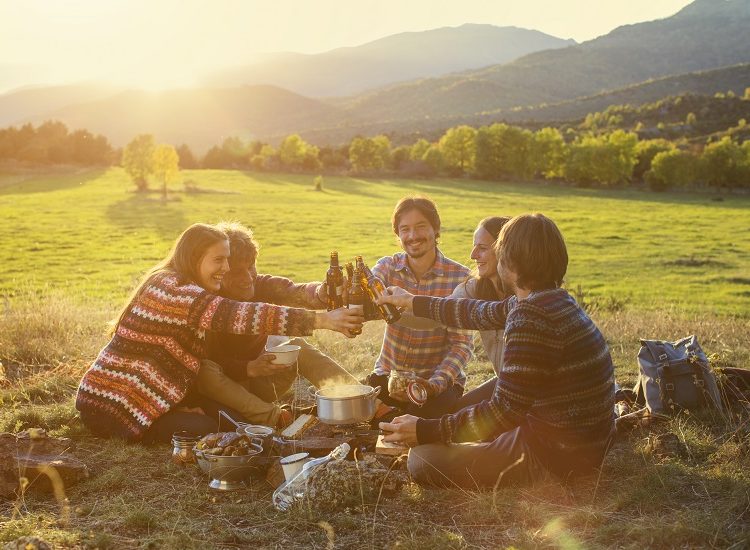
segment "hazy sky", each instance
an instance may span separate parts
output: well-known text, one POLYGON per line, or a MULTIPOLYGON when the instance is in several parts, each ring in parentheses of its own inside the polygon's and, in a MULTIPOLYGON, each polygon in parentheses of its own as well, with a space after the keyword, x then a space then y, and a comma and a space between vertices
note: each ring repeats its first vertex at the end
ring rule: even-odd
POLYGON ((689 0, 481 0, 245 0, 0 0, 0 91, 27 84, 101 80, 153 88, 190 85, 211 69, 241 64, 257 52, 288 51, 315 53, 343 46, 353 46, 391 34, 472 23, 485 23, 535 29, 563 38, 573 38, 580 42, 605 34, 620 25, 667 17, 688 4, 689 0))

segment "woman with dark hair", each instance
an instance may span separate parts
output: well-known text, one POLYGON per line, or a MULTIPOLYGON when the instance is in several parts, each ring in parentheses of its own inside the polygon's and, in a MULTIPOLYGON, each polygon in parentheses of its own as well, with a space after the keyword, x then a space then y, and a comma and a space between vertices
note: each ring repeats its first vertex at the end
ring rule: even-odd
MULTIPOLYGON (((473 236, 473 246, 471 254, 471 258, 476 264, 471 277, 456 287, 450 298, 466 298, 491 301, 499 301, 508 297, 497 270, 497 258, 495 252, 495 244, 502 228, 512 218, 495 216, 485 218, 479 222, 473 236)), ((504 330, 500 328, 479 331, 484 349, 488 359, 492 364, 496 374, 478 387, 462 396, 458 401, 454 410, 458 410, 490 398, 494 390, 498 372, 502 363, 504 346, 503 341, 504 330)))
POLYGON ((76 404, 84 424, 96 435, 121 437, 128 440, 168 441, 174 431, 186 430, 200 436, 216 429, 216 420, 189 408, 184 400, 197 375, 201 362, 206 356, 206 332, 252 334, 309 335, 317 327, 349 334, 349 329, 360 327, 363 320, 356 312, 344 309, 322 312, 226 299, 218 295, 222 280, 229 268, 230 247, 226 233, 212 225, 194 224, 182 233, 167 257, 148 272, 129 298, 114 324, 110 340, 84 375, 78 389, 76 404))

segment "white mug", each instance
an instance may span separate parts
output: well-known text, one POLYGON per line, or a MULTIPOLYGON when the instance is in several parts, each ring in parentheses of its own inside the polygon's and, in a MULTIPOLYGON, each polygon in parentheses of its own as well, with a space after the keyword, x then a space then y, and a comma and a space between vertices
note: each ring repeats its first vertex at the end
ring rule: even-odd
POLYGON ((301 452, 284 457, 279 460, 282 467, 286 481, 289 481, 295 477, 298 473, 302 471, 303 465, 311 459, 308 452, 301 452))

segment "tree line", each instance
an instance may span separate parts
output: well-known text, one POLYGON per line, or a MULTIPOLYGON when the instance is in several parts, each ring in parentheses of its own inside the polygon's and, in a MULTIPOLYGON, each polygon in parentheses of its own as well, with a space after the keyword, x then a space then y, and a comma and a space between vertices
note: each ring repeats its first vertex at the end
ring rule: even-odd
MULTIPOLYGON (((179 169, 210 168, 362 175, 396 175, 404 177, 468 177, 490 180, 526 181, 540 179, 567 181, 579 185, 621 186, 643 181, 654 190, 701 185, 723 188, 750 188, 750 139, 742 143, 732 137, 745 135, 737 132, 705 145, 682 140, 639 139, 637 133, 621 129, 561 133, 560 129, 549 127, 535 131, 498 122, 477 128, 465 125, 450 128, 435 141, 420 139, 409 145, 394 146, 388 136, 356 137, 349 144, 338 147, 316 147, 295 134, 285 137, 277 147, 258 141, 244 141, 237 136, 209 149, 201 159, 186 145, 156 144, 153 134, 136 136, 121 153, 113 149, 105 137, 82 130, 69 131, 62 122, 49 121, 36 128, 29 124, 0 130, 0 158, 38 164, 71 163, 85 165, 111 165, 119 162, 132 178, 139 191, 147 189, 152 178, 158 181, 165 196, 168 183, 177 179, 179 169)), ((744 119, 737 127, 744 130, 744 119)))
POLYGON ((525 181, 540 179, 568 181, 580 185, 620 186, 642 181, 654 190, 701 185, 732 188, 750 188, 750 141, 740 144, 729 136, 703 146, 658 138, 640 140, 635 132, 621 130, 580 133, 567 140, 557 128, 548 127, 535 131, 500 123, 476 128, 464 125, 449 128, 435 143, 421 138, 411 145, 393 146, 388 136, 356 137, 348 145, 336 148, 314 146, 295 134, 284 138, 278 148, 258 141, 245 143, 238 137, 227 138, 222 145, 211 148, 200 162, 185 144, 176 149, 181 168, 224 168, 266 171, 293 171, 359 175, 397 175, 407 177, 470 177, 489 180, 525 181))
POLYGON ((110 165, 117 162, 118 156, 105 136, 93 134, 87 130, 81 129, 70 132, 66 125, 58 121, 47 121, 36 127, 30 124, 25 124, 19 128, 11 127, 0 129, 0 160, 8 160, 37 165, 69 164, 86 165, 110 165))

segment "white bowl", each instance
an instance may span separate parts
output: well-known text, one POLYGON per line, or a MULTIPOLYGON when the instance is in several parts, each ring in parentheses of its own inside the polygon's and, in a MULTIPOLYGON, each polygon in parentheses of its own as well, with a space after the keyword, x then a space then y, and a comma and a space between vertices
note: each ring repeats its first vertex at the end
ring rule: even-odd
POLYGON ((294 364, 297 360, 301 347, 296 345, 286 344, 273 347, 266 348, 265 352, 275 355, 275 359, 270 362, 273 364, 289 366, 294 364))

